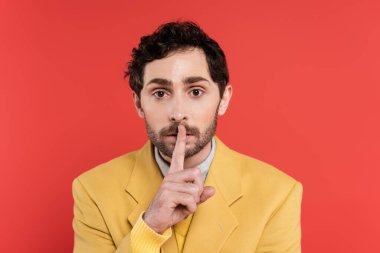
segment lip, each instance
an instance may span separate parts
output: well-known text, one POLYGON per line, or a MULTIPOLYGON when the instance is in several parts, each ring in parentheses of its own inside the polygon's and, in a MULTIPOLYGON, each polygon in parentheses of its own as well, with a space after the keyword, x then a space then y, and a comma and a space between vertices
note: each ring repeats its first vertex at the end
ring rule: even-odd
MULTIPOLYGON (((177 137, 178 133, 172 133, 165 135, 166 136, 173 136, 177 137)), ((186 136, 193 136, 193 134, 189 133, 187 133, 186 136)))
MULTIPOLYGON (((177 137, 177 134, 168 134, 170 135, 166 135, 163 137, 171 141, 176 141, 177 137)), ((194 136, 195 135, 190 134, 186 134, 186 140, 187 142, 190 138, 194 136)))

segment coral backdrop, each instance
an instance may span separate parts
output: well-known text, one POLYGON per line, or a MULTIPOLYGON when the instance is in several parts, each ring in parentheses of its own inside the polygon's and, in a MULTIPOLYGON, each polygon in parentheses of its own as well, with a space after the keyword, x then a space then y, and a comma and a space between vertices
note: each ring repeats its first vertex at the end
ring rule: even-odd
POLYGON ((79 174, 98 164, 142 146, 147 139, 143 123, 135 113, 127 80, 123 80, 123 72, 133 46, 137 45, 140 36, 151 32, 158 24, 180 18, 197 21, 223 48, 227 54, 234 94, 230 109, 219 121, 218 136, 230 147, 274 165, 302 182, 304 186, 302 222, 303 230, 303 252, 311 253, 332 252, 379 252, 380 210, 379 196, 380 174, 380 74, 380 35, 379 2, 363 0, 328 1, 282 0, 254 1, 168 1, 123 1, 55 0, 20 1, 2 0, 0 6, 0 195, 0 252, 71 252, 73 247, 71 182, 79 174))

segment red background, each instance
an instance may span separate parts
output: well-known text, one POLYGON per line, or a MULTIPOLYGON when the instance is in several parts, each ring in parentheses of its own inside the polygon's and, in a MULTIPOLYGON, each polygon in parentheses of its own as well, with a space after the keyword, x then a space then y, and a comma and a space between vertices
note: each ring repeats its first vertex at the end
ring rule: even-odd
POLYGON ((1 178, 0 186, 1 252, 71 252, 73 247, 71 181, 80 173, 112 158, 140 147, 147 139, 143 123, 135 114, 127 81, 123 79, 123 72, 133 46, 137 45, 140 36, 152 32, 158 24, 180 18, 189 18, 199 23, 224 48, 228 59, 234 94, 228 114, 220 119, 218 135, 230 147, 277 166, 303 183, 304 191, 302 220, 303 232, 303 252, 380 252, 379 238, 380 220, 379 186, 380 70, 379 54, 380 36, 379 2, 358 0, 332 1, 275 0, 259 1, 124 1, 119 0, 111 1, 19 1, 3 0, 0 4, 0 158, 1 178))

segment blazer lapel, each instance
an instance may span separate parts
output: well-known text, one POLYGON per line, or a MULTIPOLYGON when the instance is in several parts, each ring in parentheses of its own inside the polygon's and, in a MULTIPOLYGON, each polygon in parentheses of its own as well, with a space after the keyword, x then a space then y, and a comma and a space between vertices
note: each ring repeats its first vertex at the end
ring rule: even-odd
POLYGON ((153 156, 153 146, 149 140, 143 147, 143 148, 137 151, 135 163, 130 179, 126 187, 126 192, 136 201, 136 205, 128 216, 128 220, 133 227, 140 214, 148 208, 151 201, 154 197, 162 181, 162 176, 153 156))
POLYGON ((205 202, 200 205, 194 215, 187 236, 184 247, 184 252, 206 252, 210 253, 219 251, 230 235, 239 224, 229 207, 242 196, 238 159, 234 159, 234 152, 228 149, 220 140, 216 138, 216 152, 207 177, 205 184, 211 186, 215 187, 216 191, 215 195, 205 202))
MULTIPOLYGON (((132 174, 130 179, 126 187, 126 191, 129 195, 133 197, 136 202, 136 205, 128 217, 128 220, 133 227, 140 214, 148 208, 150 203, 154 197, 158 190, 161 184, 163 178, 154 157, 153 146, 149 140, 142 149, 140 149, 136 155, 136 160, 132 174)), ((162 248, 162 253, 177 253, 178 251, 176 240, 174 234, 165 243, 162 248)))

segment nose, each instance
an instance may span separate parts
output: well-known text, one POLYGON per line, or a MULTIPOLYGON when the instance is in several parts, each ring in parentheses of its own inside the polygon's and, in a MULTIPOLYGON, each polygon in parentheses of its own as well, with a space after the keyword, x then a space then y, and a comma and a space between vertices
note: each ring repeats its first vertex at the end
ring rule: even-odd
POLYGON ((178 96, 172 101, 170 116, 170 121, 175 122, 181 122, 188 119, 188 117, 185 111, 185 108, 183 98, 182 98, 178 96))
POLYGON ((171 115, 170 120, 173 122, 181 122, 187 119, 187 118, 183 113, 179 112, 175 112, 171 115))

